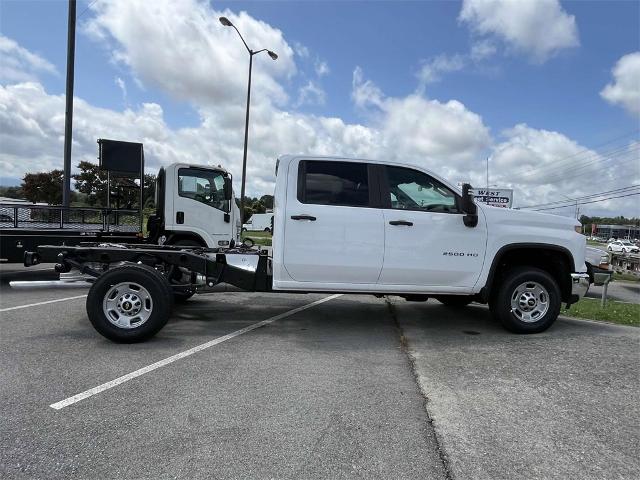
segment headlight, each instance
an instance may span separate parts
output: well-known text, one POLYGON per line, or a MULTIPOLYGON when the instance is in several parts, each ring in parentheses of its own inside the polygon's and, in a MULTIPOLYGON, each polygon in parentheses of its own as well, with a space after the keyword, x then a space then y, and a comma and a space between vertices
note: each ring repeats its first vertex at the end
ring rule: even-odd
POLYGON ((579 226, 574 226, 574 230, 578 233, 582 233, 582 225, 577 225, 579 226))

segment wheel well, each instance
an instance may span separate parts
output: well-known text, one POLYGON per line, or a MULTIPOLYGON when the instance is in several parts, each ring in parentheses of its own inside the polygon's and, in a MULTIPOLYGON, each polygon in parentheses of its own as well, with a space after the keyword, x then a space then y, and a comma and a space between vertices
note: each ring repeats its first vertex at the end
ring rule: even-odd
POLYGON ((571 287, 570 274, 573 268, 573 262, 570 254, 567 250, 548 247, 519 247, 509 248, 498 252, 491 267, 485 290, 484 296, 488 299, 495 290, 493 286, 498 286, 506 273, 514 267, 528 266, 540 269, 550 274, 557 282, 561 292, 563 301, 568 301, 571 294, 571 287))
POLYGON ((177 233, 171 234, 165 243, 166 245, 170 245, 174 244, 179 241, 184 240, 191 240, 199 243, 200 246, 205 247, 207 246, 206 242, 197 234, 188 232, 177 233))

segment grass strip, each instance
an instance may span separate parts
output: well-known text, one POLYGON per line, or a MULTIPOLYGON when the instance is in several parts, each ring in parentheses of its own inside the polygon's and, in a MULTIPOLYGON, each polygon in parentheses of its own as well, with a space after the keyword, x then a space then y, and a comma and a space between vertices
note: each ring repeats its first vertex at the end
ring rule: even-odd
POLYGON ((604 308, 600 306, 600 299, 583 298, 569 309, 563 308, 561 314, 568 317, 580 318, 614 323, 623 325, 640 326, 640 304, 624 303, 611 300, 608 300, 604 308))

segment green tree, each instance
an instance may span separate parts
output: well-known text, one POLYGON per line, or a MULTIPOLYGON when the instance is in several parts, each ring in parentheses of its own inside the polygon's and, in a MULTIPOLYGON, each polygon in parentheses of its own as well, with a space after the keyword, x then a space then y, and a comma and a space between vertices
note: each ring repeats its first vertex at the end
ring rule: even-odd
POLYGON ((107 172, 100 169, 98 165, 92 163, 87 161, 81 161, 77 166, 81 173, 72 176, 75 181, 74 186, 79 192, 85 194, 88 202, 90 206, 101 205, 106 205, 107 189, 107 172))
POLYGON ((0 186, 0 196, 2 197, 20 199, 24 198, 24 194, 22 190, 22 187, 18 186, 0 186))
POLYGON ((264 205, 266 209, 273 209, 274 205, 274 196, 272 195, 264 195, 260 197, 260 202, 264 205))
POLYGON ((59 205, 62 201, 63 170, 53 170, 48 172, 28 173, 23 178, 21 187, 24 197, 31 202, 45 202, 51 205, 59 205))
MULTIPOLYGON (((98 165, 82 160, 78 165, 80 173, 73 175, 75 182, 74 186, 81 193, 85 195, 88 203, 93 206, 106 206, 108 182, 108 176, 106 171, 100 169, 98 165)), ((126 177, 111 178, 111 205, 121 208, 137 208, 139 201, 139 186, 133 179, 126 177)), ((155 204, 154 200, 156 175, 150 174, 144 174, 144 183, 143 204, 144 208, 153 208, 155 204)))

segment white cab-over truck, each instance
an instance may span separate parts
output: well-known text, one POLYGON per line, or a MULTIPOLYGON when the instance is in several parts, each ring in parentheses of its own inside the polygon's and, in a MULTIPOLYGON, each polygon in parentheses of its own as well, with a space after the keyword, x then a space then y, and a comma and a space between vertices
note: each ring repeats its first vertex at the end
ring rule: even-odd
POLYGON ((212 248, 233 246, 240 238, 240 213, 234 198, 231 174, 221 167, 202 166, 180 163, 175 163, 160 169, 156 182, 156 212, 147 223, 150 243, 154 243, 179 246, 207 247, 212 248))
POLYGON ((417 166, 369 160, 302 156, 282 156, 276 163, 275 209, 272 255, 263 250, 241 247, 213 249, 170 246, 153 247, 96 245, 70 248, 42 247, 24 257, 27 266, 55 258, 61 271, 75 267, 95 277, 87 299, 88 317, 99 333, 115 341, 134 342, 150 338, 167 323, 174 300, 183 300, 223 282, 251 291, 351 293, 400 296, 410 301, 423 301, 432 296, 449 307, 462 307, 474 301, 489 304, 490 310, 508 330, 519 333, 543 332, 556 320, 562 304, 574 304, 588 291, 590 281, 585 262, 585 237, 579 233, 579 222, 564 217, 491 207, 476 203, 468 183, 462 189, 417 166))
POLYGON ((183 163, 174 163, 159 170, 156 181, 155 198, 156 210, 147 221, 148 236, 142 236, 143 209, 72 207, 38 205, 22 202, 0 204, 0 262, 14 263, 23 261, 24 251, 32 251, 41 245, 53 245, 70 246, 88 242, 131 243, 145 243, 216 248, 233 246, 240 237, 240 214, 233 195, 231 175, 221 167, 191 165, 183 163))

